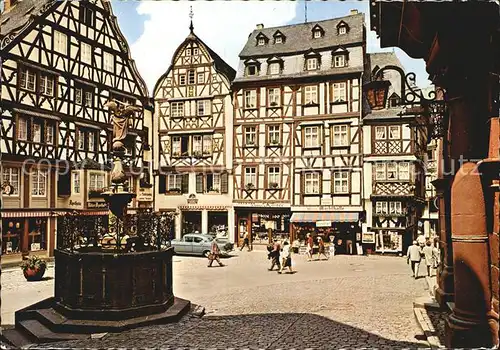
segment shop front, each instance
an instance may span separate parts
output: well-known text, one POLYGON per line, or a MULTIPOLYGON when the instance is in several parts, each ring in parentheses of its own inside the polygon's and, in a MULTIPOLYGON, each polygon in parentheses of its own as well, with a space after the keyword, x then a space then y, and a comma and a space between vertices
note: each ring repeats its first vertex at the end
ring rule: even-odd
POLYGON ((307 234, 311 234, 315 242, 318 236, 328 245, 335 244, 335 248, 336 254, 362 254, 361 243, 361 230, 359 220, 359 213, 347 212, 296 212, 291 216, 292 230, 292 240, 298 240, 301 246, 305 246, 307 234))
POLYGON ((7 256, 11 256, 13 260, 19 259, 23 256, 34 254, 42 256, 48 256, 52 254, 54 248, 53 244, 54 240, 54 226, 55 218, 51 217, 51 212, 46 211, 40 212, 14 212, 4 211, 2 214, 2 255, 7 256))
POLYGON ((246 233, 249 233, 250 243, 253 244, 261 244, 266 245, 273 241, 276 238, 289 238, 290 234, 290 220, 291 214, 289 209, 265 208, 252 208, 250 209, 236 209, 236 217, 237 227, 235 241, 240 247, 242 244, 246 233))
POLYGON ((185 235, 185 234, 194 233, 212 234, 218 237, 225 237, 229 238, 230 207, 224 206, 187 205, 189 206, 179 206, 181 224, 179 234, 175 236, 179 238, 185 235))

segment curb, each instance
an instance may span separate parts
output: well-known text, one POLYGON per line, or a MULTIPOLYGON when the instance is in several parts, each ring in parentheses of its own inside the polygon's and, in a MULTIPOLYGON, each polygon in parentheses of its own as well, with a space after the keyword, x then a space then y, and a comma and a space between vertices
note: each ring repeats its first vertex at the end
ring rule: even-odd
POLYGON ((426 338, 429 345, 432 349, 442 349, 446 347, 440 342, 437 332, 432 323, 427 313, 427 309, 440 310, 439 304, 432 299, 428 297, 422 297, 415 300, 413 304, 413 308, 415 317, 426 338))

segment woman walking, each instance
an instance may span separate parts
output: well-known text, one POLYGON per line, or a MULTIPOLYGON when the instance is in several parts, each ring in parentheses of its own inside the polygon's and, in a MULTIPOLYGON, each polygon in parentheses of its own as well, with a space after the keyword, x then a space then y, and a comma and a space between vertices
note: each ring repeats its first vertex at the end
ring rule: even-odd
POLYGON ((427 240, 424 247, 422 251, 427 269, 427 276, 431 277, 431 270, 433 266, 434 261, 433 260, 433 249, 431 245, 431 241, 427 240))
POLYGON ((289 243, 286 239, 283 244, 283 247, 281 253, 281 267, 277 273, 281 274, 284 268, 288 267, 290 271, 290 273, 293 273, 292 269, 291 258, 291 252, 289 243))
POLYGON ((314 242, 312 237, 310 233, 308 233, 307 236, 306 246, 306 250, 307 256, 308 256, 307 261, 311 261, 312 259, 314 242))
POLYGON ((319 245, 318 254, 318 260, 321 260, 321 255, 323 255, 328 261, 329 257, 326 254, 324 241, 323 240, 321 237, 318 237, 318 247, 319 245))
POLYGON ((221 267, 225 265, 223 264, 222 264, 219 257, 220 253, 220 249, 215 239, 213 239, 211 246, 211 250, 209 255, 208 258, 209 262, 208 267, 212 267, 212 264, 215 259, 221 267))

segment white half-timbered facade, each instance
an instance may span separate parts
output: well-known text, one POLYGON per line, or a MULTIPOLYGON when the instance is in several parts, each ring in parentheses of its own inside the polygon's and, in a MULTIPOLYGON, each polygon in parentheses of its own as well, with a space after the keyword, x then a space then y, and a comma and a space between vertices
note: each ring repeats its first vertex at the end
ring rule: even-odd
POLYGON ((192 25, 191 32, 175 52, 170 67, 157 81, 154 91, 155 106, 154 125, 155 136, 154 140, 156 189, 155 209, 160 211, 169 210, 177 210, 176 236, 180 237, 187 233, 215 233, 221 236, 233 237, 234 217, 232 206, 232 108, 230 84, 236 72, 198 37, 194 34, 192 25))
MULTIPOLYGON (((364 183, 364 197, 366 213, 366 222, 363 226, 362 241, 365 248, 382 253, 406 253, 406 249, 416 237, 419 230, 418 225, 423 213, 425 197, 425 168, 423 164, 426 155, 427 145, 427 130, 424 122, 419 116, 409 115, 404 115, 403 108, 398 107, 401 97, 400 78, 399 74, 393 71, 384 71, 384 79, 391 81, 386 106, 383 110, 370 111, 363 117, 364 183)), ((397 66, 404 69, 395 54, 391 53, 369 53, 369 65, 367 69, 367 75, 374 74, 380 69, 388 65, 397 66)))
POLYGON ((250 35, 241 53, 237 76, 233 84, 234 116, 234 202, 239 240, 249 231, 254 239, 291 234, 292 238, 304 240, 306 231, 321 236, 327 241, 335 234, 341 249, 347 249, 346 242, 355 250, 356 233, 360 232, 359 221, 363 207, 362 194, 361 132, 360 128, 361 108, 361 80, 364 69, 365 38, 364 15, 352 10, 351 15, 330 20, 270 28, 259 25, 250 35))
POLYGON ((52 253, 55 243, 56 215, 71 210, 78 210, 87 215, 105 215, 106 204, 99 196, 109 184, 112 128, 110 114, 104 104, 111 98, 142 107, 142 111, 129 120, 129 137, 126 141, 127 155, 125 170, 129 177, 129 186, 138 194, 131 207, 152 205, 151 185, 148 179, 151 164, 148 136, 151 120, 150 104, 146 87, 131 58, 128 45, 113 14, 110 2, 98 0, 79 1, 7 0, 1 18, 2 105, 0 131, 0 144, 2 159, 2 186, 3 254, 40 250, 52 253))

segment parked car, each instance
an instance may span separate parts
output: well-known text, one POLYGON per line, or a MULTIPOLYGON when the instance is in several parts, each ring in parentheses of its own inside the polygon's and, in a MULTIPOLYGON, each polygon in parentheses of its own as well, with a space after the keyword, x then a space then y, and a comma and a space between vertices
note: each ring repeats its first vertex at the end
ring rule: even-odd
POLYGON ((175 239, 171 241, 171 245, 174 249, 174 253, 177 254, 198 255, 207 256, 210 252, 212 241, 215 239, 220 249, 222 255, 228 255, 230 251, 234 250, 234 244, 228 241, 228 239, 222 238, 214 238, 212 235, 204 234, 186 234, 180 239, 175 239))

